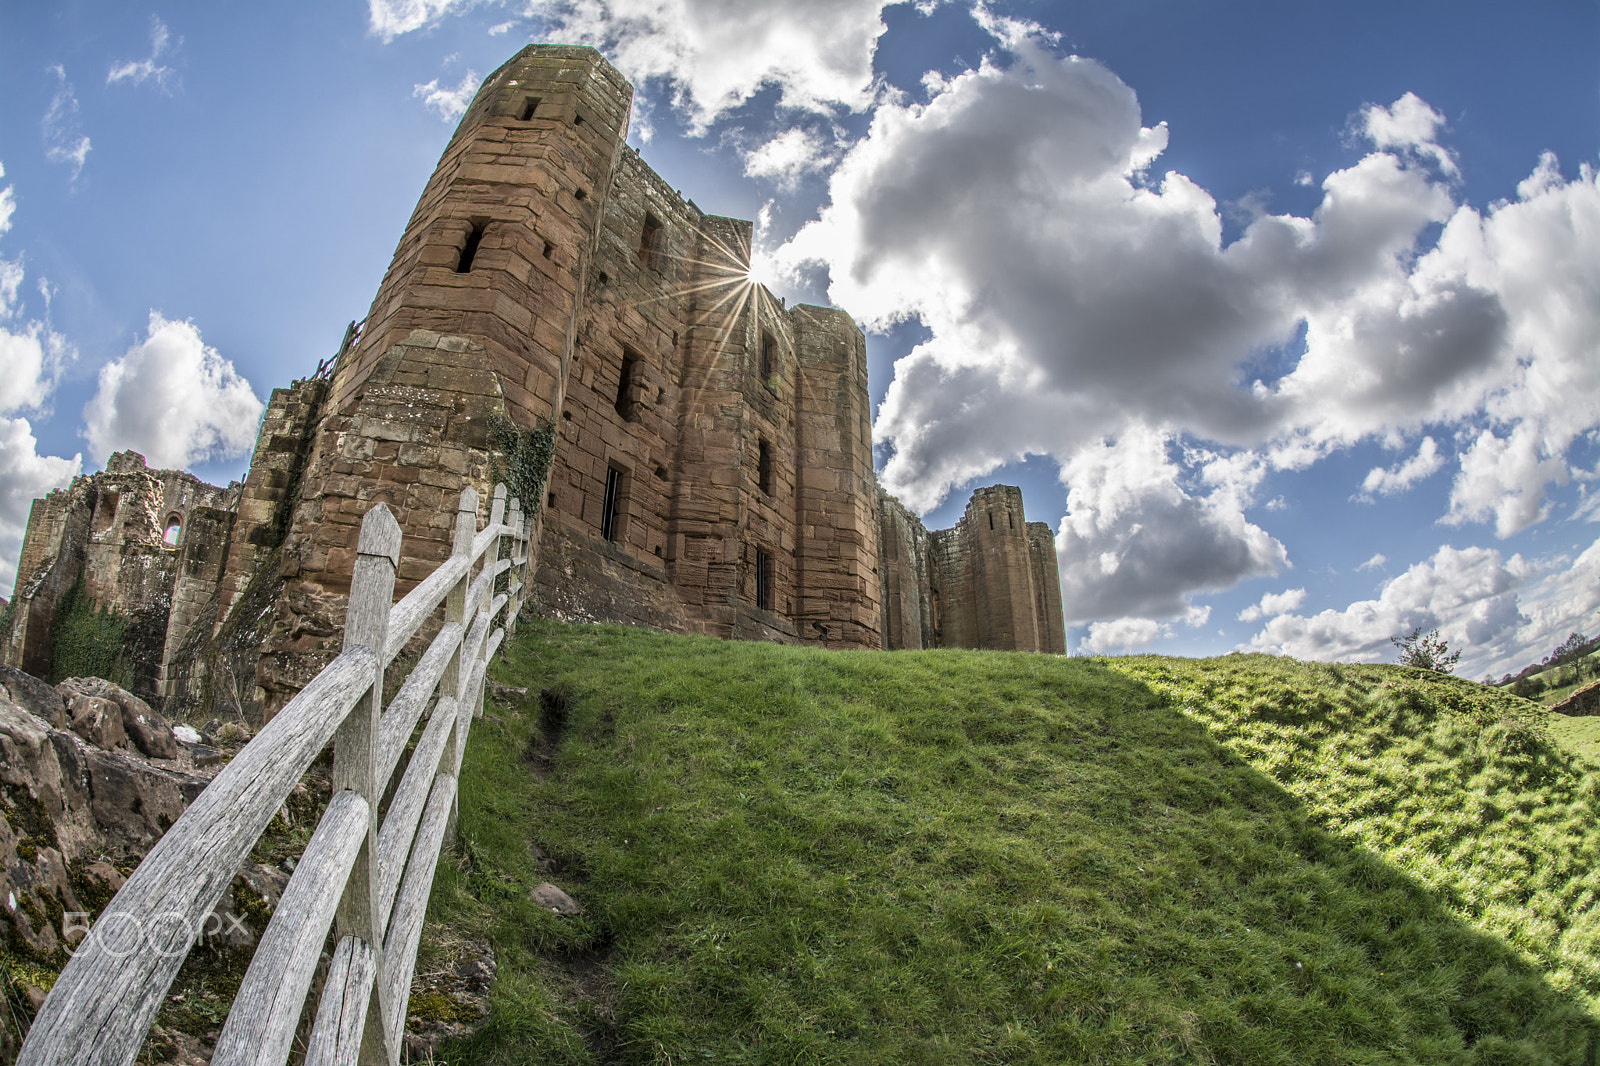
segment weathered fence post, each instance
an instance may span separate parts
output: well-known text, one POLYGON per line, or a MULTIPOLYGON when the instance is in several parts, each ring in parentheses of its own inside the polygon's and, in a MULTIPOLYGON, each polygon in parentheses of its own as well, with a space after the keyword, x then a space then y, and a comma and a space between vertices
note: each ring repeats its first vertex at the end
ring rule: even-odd
MULTIPOLYGON (((341 790, 351 790, 368 800, 367 842, 358 855, 337 912, 337 937, 353 936, 371 946, 375 955, 377 973, 384 973, 382 925, 377 914, 373 890, 377 851, 378 813, 382 784, 377 779, 375 761, 381 718, 385 667, 384 654, 402 537, 400 527, 387 506, 380 502, 363 517, 346 617, 344 647, 365 646, 377 655, 371 689, 354 708, 336 733, 332 785, 335 796, 341 790)), ((393 1062, 397 1049, 388 1048, 383 1023, 382 982, 374 982, 373 995, 379 1002, 369 1003, 361 1056, 364 1061, 393 1062)))
MULTIPOLYGON (((457 623, 463 625, 463 636, 441 678, 438 690, 442 693, 458 693, 465 651, 465 635, 468 624, 465 613, 467 596, 472 582, 472 569, 469 562, 462 576, 446 597, 444 624, 457 623)), ((470 557, 475 536, 479 500, 476 491, 469 486, 460 494, 454 531, 453 556, 470 557)), ((445 840, 454 840, 457 824, 458 800, 453 798, 446 825, 445 840)), ((458 725, 452 725, 451 734, 446 741, 446 750, 454 751, 458 725)), ((469 662, 466 666, 469 675, 472 667, 469 662)))
POLYGON ((507 606, 507 613, 503 626, 507 641, 514 635, 523 592, 525 591, 526 575, 525 521, 519 497, 512 497, 509 501, 507 522, 512 531, 511 536, 510 556, 514 563, 519 558, 524 559, 521 567, 513 566, 508 583, 508 590, 511 594, 507 606))
MULTIPOLYGON (((476 677, 476 691, 462 693, 463 702, 470 701, 472 718, 481 717, 485 679, 477 677, 477 662, 467 675, 467 684, 473 684, 476 677)), ((504 483, 495 487, 488 526, 499 526, 505 518, 507 490, 504 483)), ((499 549, 500 537, 496 537, 489 544, 484 554, 483 573, 494 575, 500 558, 499 549)), ((485 595, 485 601, 480 610, 486 613, 490 610, 494 597, 494 583, 491 579, 485 595)), ((456 749, 456 764, 458 768, 464 749, 464 736, 461 736, 456 749)), ((483 656, 483 649, 477 649, 474 656, 483 656)), ((483 639, 488 640, 487 628, 483 639)))

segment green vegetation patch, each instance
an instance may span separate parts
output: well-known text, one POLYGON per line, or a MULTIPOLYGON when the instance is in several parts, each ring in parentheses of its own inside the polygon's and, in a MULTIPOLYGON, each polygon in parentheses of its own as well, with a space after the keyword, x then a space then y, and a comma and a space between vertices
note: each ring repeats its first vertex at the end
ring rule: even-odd
POLYGON ((127 620, 114 611, 97 609, 84 588, 82 573, 57 606, 55 621, 51 628, 49 681, 53 684, 70 677, 101 677, 127 688, 133 686, 132 670, 121 660, 127 620))
POLYGON ((1590 843, 1575 830, 1594 810, 1594 785, 1549 744, 1521 701, 1484 702, 1476 687, 1391 669, 1342 686, 1314 668, 1257 659, 1235 668, 1152 659, 1105 662, 987 652, 845 653, 542 623, 528 626, 512 646, 500 680, 531 690, 519 707, 496 707, 475 727, 462 775, 459 847, 440 867, 430 916, 442 930, 490 937, 500 963, 489 1023, 450 1062, 1022 1063, 1591 1062, 1599 1030, 1585 1008, 1597 992, 1593 945, 1586 935, 1590 843), (579 916, 550 914, 527 897, 541 880, 553 880, 584 905, 579 916), (1516 911, 1501 881, 1537 869, 1550 888, 1530 886, 1516 911), (1431 822, 1427 806, 1470 811, 1476 829, 1458 838, 1453 813, 1431 822))

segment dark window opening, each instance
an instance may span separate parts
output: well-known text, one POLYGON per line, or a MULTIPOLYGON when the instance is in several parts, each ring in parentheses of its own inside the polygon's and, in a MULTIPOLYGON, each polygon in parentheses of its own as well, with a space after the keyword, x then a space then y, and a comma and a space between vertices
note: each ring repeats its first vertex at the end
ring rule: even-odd
POLYGON ((639 261, 648 267, 655 268, 659 266, 659 249, 662 227, 661 222, 653 214, 647 213, 642 228, 638 252, 639 261))
POLYGON ((97 531, 102 531, 110 528, 114 523, 119 500, 118 492, 110 490, 103 490, 94 509, 92 519, 92 528, 97 531))
POLYGON ((524 99, 523 106, 519 117, 520 121, 529 121, 533 118, 540 103, 540 98, 531 96, 524 99))
POLYGON ((553 510, 556 506, 556 495, 553 491, 547 494, 547 507, 553 510))
POLYGON ((583 115, 574 113, 573 124, 575 126, 581 126, 584 122, 583 115))
POLYGON ((988 519, 989 529, 992 530, 994 529, 994 517, 992 513, 988 515, 988 519))
POLYGON ((756 606, 764 610, 770 610, 772 597, 772 556, 768 551, 758 548, 756 552, 755 593, 756 606))
POLYGON ((1014 516, 1008 511, 1008 528, 1014 529, 1014 516))
POLYGON ((574 191, 574 196, 578 201, 582 201, 586 199, 588 194, 586 190, 582 188, 579 188, 574 191))
POLYGON ((456 273, 466 273, 470 271, 485 231, 486 223, 480 221, 473 223, 471 228, 462 247, 456 268, 456 273))
POLYGON ((772 460, 771 447, 765 439, 760 439, 758 445, 758 484, 760 491, 768 496, 772 495, 772 460))
POLYGON ((627 421, 637 421, 639 417, 635 400, 638 355, 625 347, 620 370, 618 390, 614 406, 618 414, 627 421))
POLYGON ((604 492, 601 521, 601 534, 606 541, 615 541, 618 530, 618 519, 621 502, 621 491, 623 475, 622 471, 615 467, 608 467, 604 492))
POLYGON ((653 470, 654 474, 657 479, 665 480, 667 476, 667 472, 665 467, 661 465, 656 465, 653 470))
POLYGON ((548 241, 543 241, 543 247, 542 254, 544 258, 549 259, 552 257, 554 246, 548 241))
POLYGON ((759 376, 770 386, 770 380, 775 373, 775 342, 770 334, 763 332, 761 336, 759 364, 759 376))

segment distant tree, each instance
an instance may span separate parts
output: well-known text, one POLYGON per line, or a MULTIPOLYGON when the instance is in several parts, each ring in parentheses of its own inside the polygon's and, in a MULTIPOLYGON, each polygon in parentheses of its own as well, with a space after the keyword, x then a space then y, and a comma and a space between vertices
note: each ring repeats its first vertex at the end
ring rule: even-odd
POLYGON ((1559 665, 1575 660, 1583 653, 1584 647, 1588 642, 1588 638, 1578 632, 1572 632, 1566 641, 1556 647, 1551 654, 1549 660, 1552 664, 1559 665))
POLYGON ((1511 686, 1511 690, 1515 695, 1530 699, 1534 698, 1544 691, 1546 687, 1544 680, 1540 678, 1523 676, 1516 679, 1511 686))
POLYGON ((1407 636, 1391 638, 1391 643, 1400 649, 1399 664, 1450 674, 1461 656, 1460 651, 1451 651, 1437 629, 1431 630, 1425 634, 1419 626, 1407 636))

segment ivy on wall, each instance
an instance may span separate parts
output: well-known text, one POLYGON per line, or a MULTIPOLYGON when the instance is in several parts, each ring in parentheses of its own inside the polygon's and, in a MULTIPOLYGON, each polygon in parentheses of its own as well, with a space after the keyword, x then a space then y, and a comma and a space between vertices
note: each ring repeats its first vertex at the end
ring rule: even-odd
POLYGON ((556 433, 553 420, 542 417, 531 429, 524 429, 502 415, 494 415, 488 426, 492 448, 490 459, 491 484, 505 482, 509 496, 521 500, 524 514, 534 514, 541 505, 555 450, 556 433))
POLYGON ((114 611, 98 609, 83 588, 82 573, 57 606, 56 618, 51 628, 50 671, 49 681, 54 684, 68 677, 100 677, 128 688, 133 683, 132 672, 121 656, 126 620, 114 611))

